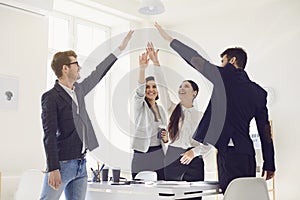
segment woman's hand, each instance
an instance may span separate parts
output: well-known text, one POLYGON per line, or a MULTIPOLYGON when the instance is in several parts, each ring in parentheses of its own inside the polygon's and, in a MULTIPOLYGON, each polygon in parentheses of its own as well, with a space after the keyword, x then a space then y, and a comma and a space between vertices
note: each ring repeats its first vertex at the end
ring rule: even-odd
POLYGON ((148 65, 149 61, 148 54, 146 51, 145 53, 141 53, 143 54, 139 56, 139 63, 140 69, 145 69, 148 65))
POLYGON ((168 142, 168 134, 166 130, 162 130, 164 131, 161 131, 161 134, 162 140, 165 144, 166 143, 168 142))
POLYGON ((186 151, 187 152, 181 154, 182 158, 180 160, 181 164, 183 164, 187 165, 193 160, 194 156, 194 152, 191 150, 190 150, 186 151))
POLYGON ((148 42, 147 45, 147 46, 146 50, 151 61, 152 61, 154 65, 159 66, 160 66, 158 58, 158 53, 159 49, 155 50, 154 47, 154 46, 152 42, 148 42))

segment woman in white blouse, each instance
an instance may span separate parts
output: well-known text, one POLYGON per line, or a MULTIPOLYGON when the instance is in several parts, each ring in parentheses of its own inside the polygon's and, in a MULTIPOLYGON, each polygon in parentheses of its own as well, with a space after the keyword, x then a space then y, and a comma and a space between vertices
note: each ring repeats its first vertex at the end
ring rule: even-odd
POLYGON ((135 132, 134 136, 132 140, 131 146, 134 152, 131 168, 132 172, 132 178, 134 178, 138 172, 148 170, 152 171, 156 171, 158 176, 158 180, 164 180, 164 153, 162 147, 162 143, 168 142, 168 138, 166 132, 160 133, 160 127, 166 127, 167 122, 167 118, 165 112, 162 107, 155 102, 158 98, 158 92, 156 83, 154 77, 152 76, 145 78, 145 69, 147 68, 149 60, 147 53, 143 53, 139 58, 139 71, 138 86, 134 98, 134 106, 135 128, 135 132))
POLYGON ((154 71, 156 80, 159 86, 160 100, 165 109, 167 110, 170 116, 169 123, 167 129, 169 137, 169 144, 165 159, 165 180, 199 181, 204 180, 204 163, 202 158, 211 148, 211 146, 203 145, 192 138, 203 115, 203 112, 197 110, 193 105, 194 100, 198 94, 199 89, 197 84, 191 80, 185 80, 179 87, 178 94, 180 101, 178 104, 173 103, 169 96, 167 87, 166 86, 166 82, 158 60, 158 50, 155 51, 152 43, 148 43, 147 50, 150 58, 156 67, 154 71))

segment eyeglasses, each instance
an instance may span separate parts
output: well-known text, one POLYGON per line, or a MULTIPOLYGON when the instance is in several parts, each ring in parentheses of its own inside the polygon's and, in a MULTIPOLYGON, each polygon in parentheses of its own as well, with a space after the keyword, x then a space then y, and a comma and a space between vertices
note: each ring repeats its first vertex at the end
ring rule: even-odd
POLYGON ((65 65, 71 66, 69 65, 76 64, 79 68, 79 64, 77 60, 76 62, 72 62, 65 65))

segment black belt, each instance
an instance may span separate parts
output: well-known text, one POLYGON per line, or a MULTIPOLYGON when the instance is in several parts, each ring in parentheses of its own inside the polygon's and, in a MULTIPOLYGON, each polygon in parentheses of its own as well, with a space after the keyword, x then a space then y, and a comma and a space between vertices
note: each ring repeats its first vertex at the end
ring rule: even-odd
MULTIPOLYGON (((150 146, 147 152, 145 153, 156 151, 162 148, 162 146, 160 145, 156 146, 150 146)), ((140 151, 134 150, 135 153, 144 153, 146 152, 142 152, 140 151)))

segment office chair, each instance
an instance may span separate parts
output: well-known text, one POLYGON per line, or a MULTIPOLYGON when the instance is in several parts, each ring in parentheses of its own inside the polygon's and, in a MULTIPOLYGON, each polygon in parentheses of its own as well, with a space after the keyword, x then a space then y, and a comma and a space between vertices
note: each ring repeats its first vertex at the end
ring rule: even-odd
POLYGON ((157 181, 157 173, 153 171, 142 171, 138 173, 135 177, 135 179, 140 179, 146 181, 157 181))
POLYGON ((267 185, 265 180, 262 178, 248 177, 244 177, 242 178, 238 178, 231 181, 226 190, 224 195, 223 200, 270 200, 268 193, 267 185))

